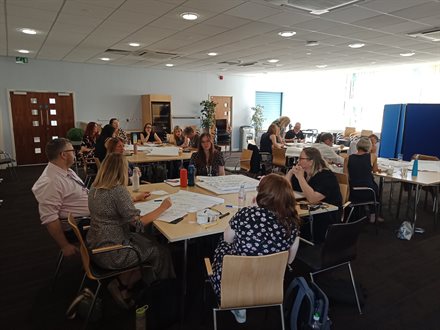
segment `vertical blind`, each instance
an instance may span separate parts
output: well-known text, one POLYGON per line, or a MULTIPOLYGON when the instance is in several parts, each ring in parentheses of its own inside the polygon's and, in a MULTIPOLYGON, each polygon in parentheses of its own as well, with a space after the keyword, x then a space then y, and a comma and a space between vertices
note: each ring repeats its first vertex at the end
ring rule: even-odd
POLYGON ((282 112, 282 98, 283 94, 280 92, 266 92, 256 91, 256 105, 260 105, 264 107, 263 113, 264 119, 263 127, 263 131, 266 131, 269 126, 275 119, 279 118, 282 112))

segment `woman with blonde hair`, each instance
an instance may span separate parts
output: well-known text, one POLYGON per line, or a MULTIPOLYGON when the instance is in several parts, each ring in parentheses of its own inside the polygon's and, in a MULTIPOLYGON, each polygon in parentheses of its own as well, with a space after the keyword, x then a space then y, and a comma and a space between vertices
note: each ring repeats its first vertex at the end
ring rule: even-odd
POLYGON ((185 137, 184 137, 182 128, 178 125, 174 127, 173 132, 170 136, 170 141, 168 141, 168 142, 177 146, 188 145, 189 143, 189 139, 185 137))
POLYGON ((286 129, 287 127, 290 123, 290 118, 286 116, 282 116, 271 123, 278 126, 280 130, 279 133, 279 138, 281 142, 282 140, 282 139, 285 135, 286 129))
MULTIPOLYGON (((338 207, 342 207, 342 198, 337 179, 333 172, 329 169, 327 162, 323 159, 319 150, 312 147, 305 147, 302 151, 298 160, 298 164, 291 169, 285 176, 291 183, 294 190, 302 192, 309 203, 314 204, 318 204, 322 202, 328 203, 338 207)), ((327 212, 313 216, 313 227, 314 239, 316 243, 324 241, 326 232, 329 225, 340 221, 340 212, 327 212)), ((306 225, 302 231, 302 235, 311 235, 306 231, 310 228, 306 225)))
MULTIPOLYGON (((143 234, 144 228, 156 219, 172 205, 169 198, 165 199, 160 206, 151 212, 141 216, 139 210, 135 208, 129 192, 126 187, 128 182, 128 164, 124 156, 118 153, 109 153, 102 163, 89 193, 88 201, 91 221, 87 237, 87 242, 90 249, 102 248, 106 246, 127 243, 134 247, 138 253, 130 249, 117 250, 106 253, 92 255, 94 262, 101 267, 107 269, 121 269, 133 266, 138 264, 138 254, 142 262, 149 262, 152 266, 153 273, 156 279, 162 279, 171 278, 175 276, 171 258, 168 251, 149 237, 143 234), (133 227, 137 232, 130 231, 133 227)), ((129 291, 142 276, 139 270, 124 273, 109 284, 108 288, 114 299, 122 307, 127 309, 130 305, 130 296, 129 291)), ((138 194, 134 201, 141 201, 147 194, 138 194)))
MULTIPOLYGON (((262 178, 257 189, 256 206, 246 207, 238 211, 230 221, 224 233, 224 238, 217 246, 214 257, 212 282, 216 294, 220 297, 223 256, 230 255, 261 256, 289 250, 288 264, 292 263, 296 255, 299 242, 298 233, 300 222, 296 208, 296 200, 291 185, 285 177, 275 174, 270 174, 262 178)), ((238 323, 246 322, 246 315, 245 310, 232 311, 238 323)))

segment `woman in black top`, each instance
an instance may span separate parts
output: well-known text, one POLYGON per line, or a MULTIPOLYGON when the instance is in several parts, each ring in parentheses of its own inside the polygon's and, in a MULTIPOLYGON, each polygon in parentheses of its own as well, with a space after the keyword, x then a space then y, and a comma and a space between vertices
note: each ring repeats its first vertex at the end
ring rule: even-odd
POLYGON ((221 151, 215 149, 214 145, 212 142, 211 135, 208 133, 203 133, 200 137, 200 141, 197 152, 192 154, 190 162, 193 163, 196 168, 197 175, 220 176, 225 175, 225 171, 224 166, 225 163, 221 151))
POLYGON ((99 130, 98 126, 96 122, 89 122, 84 133, 81 145, 81 153, 83 154, 84 158, 88 160, 92 159, 93 161, 95 144, 99 134, 99 130))
POLYGON ((107 154, 107 150, 105 144, 108 139, 114 137, 117 132, 115 128, 112 125, 108 124, 106 125, 105 125, 101 132, 101 134, 97 140, 96 142, 95 149, 95 156, 102 162, 107 154))
MULTIPOLYGON (((372 192, 368 190, 353 190, 353 187, 367 187, 373 189, 377 201, 378 197, 378 187, 375 181, 372 173, 378 171, 377 162, 377 157, 374 153, 370 153, 372 146, 371 140, 363 136, 357 143, 356 147, 357 149, 357 153, 351 155, 345 159, 344 166, 344 173, 348 174, 350 190, 350 199, 352 202, 359 203, 373 201, 374 197, 372 192)), ((376 218, 375 209, 374 205, 369 207, 370 213, 370 222, 374 223, 376 218)), ((378 218, 378 221, 383 221, 383 218, 378 218)))
POLYGON ((280 130, 278 126, 275 124, 271 124, 268 129, 267 132, 262 135, 260 141, 260 151, 263 152, 267 152, 272 153, 272 148, 282 148, 283 144, 278 142, 278 135, 280 134, 280 130))
POLYGON ((151 122, 144 125, 144 130, 142 131, 140 135, 142 143, 162 143, 162 142, 158 135, 153 131, 151 122))
MULTIPOLYGON (((287 173, 286 177, 292 184, 293 190, 302 191, 308 202, 312 204, 317 204, 323 202, 331 204, 340 208, 342 205, 342 198, 337 179, 333 172, 329 169, 327 164, 321 155, 318 149, 310 147, 306 147, 301 153, 297 164, 287 173)), ((328 225, 340 222, 341 215, 339 211, 334 212, 322 213, 313 216, 313 223, 314 241, 318 243, 324 241, 328 225)), ((302 231, 303 237, 309 229, 309 226, 303 226, 302 231)))

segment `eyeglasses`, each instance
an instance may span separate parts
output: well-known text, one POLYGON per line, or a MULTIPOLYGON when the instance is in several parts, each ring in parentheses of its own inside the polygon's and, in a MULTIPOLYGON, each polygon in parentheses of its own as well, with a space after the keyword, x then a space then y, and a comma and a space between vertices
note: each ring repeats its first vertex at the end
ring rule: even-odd
POLYGON ((75 149, 66 149, 68 150, 64 150, 59 153, 68 152, 75 152, 75 149))
POLYGON ((299 157, 299 160, 310 160, 310 158, 306 157, 299 157))
POLYGON ((153 127, 151 126, 146 126, 147 129, 151 129, 153 127))
POLYGON ((212 141, 209 140, 202 140, 201 143, 208 143, 212 141))

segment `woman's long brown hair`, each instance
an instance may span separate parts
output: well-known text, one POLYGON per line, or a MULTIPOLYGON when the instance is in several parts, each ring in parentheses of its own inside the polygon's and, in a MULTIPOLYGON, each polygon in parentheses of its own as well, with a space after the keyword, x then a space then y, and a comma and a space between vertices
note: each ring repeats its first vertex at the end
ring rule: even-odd
POLYGON ((258 206, 272 211, 276 216, 279 223, 285 228, 287 235, 290 235, 293 227, 299 228, 300 224, 300 220, 296 208, 296 201, 292 187, 289 181, 282 176, 275 174, 269 174, 261 179, 258 188, 258 193, 256 199, 258 206))

